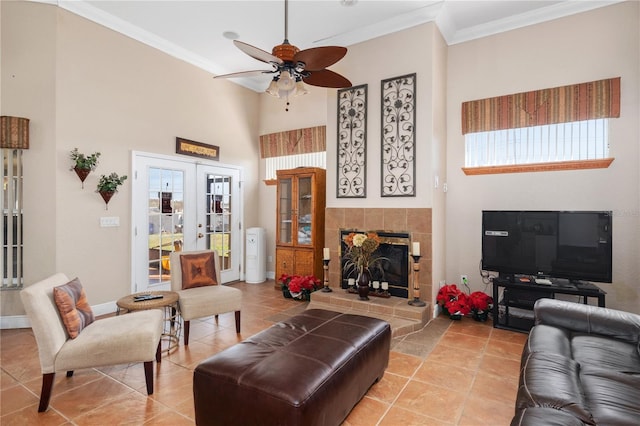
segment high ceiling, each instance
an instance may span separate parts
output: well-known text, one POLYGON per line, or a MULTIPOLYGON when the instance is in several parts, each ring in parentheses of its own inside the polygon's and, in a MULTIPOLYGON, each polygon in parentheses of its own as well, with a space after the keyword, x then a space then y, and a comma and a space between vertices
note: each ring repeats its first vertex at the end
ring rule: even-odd
MULTIPOLYGON (((232 44, 234 38, 269 52, 284 40, 284 0, 243 0, 229 1, 207 0, 194 1, 178 0, 146 1, 40 0, 54 4, 163 51, 217 75, 255 69, 269 69, 269 66, 249 57, 232 44)), ((435 22, 449 45, 466 41, 612 4, 620 0, 536 0, 532 1, 522 0, 465 1, 459 0, 428 1, 418 0, 400 1, 364 0, 289 0, 288 41, 302 49, 330 45, 348 46, 427 22, 435 22)), ((269 82, 269 75, 230 80, 256 91, 264 91, 269 82)))

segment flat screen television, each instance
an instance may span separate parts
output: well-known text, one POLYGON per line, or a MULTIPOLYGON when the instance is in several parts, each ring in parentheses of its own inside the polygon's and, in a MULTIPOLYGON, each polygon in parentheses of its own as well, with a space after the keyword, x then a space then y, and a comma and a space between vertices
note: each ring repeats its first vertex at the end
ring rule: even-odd
POLYGON ((494 271, 506 276, 519 274, 537 277, 560 278, 572 281, 587 281, 612 283, 612 215, 610 211, 482 211, 482 270, 494 271))

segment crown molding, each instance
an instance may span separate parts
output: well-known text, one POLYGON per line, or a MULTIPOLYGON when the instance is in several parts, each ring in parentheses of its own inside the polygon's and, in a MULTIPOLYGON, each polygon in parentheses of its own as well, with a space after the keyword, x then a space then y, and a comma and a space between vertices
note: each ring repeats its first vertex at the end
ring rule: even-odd
MULTIPOLYGON (((226 73, 220 66, 173 43, 163 38, 159 37, 128 22, 118 18, 99 9, 84 1, 70 0, 58 0, 57 5, 61 8, 126 36, 163 52, 213 74, 218 75, 226 73)), ((254 91, 261 92, 265 90, 267 84, 259 79, 237 78, 234 82, 254 91)))
POLYGON ((325 45, 329 43, 348 46, 372 39, 374 37, 379 37, 410 28, 426 23, 435 21, 440 13, 445 2, 440 1, 429 5, 376 23, 361 27, 339 34, 334 35, 313 41, 312 44, 318 44, 325 45))
MULTIPOLYGON (((368 40, 374 37, 379 37, 430 22, 434 22, 448 45, 453 45, 552 20, 622 2, 626 0, 594 0, 592 1, 566 1, 517 15, 475 26, 458 30, 446 1, 436 1, 429 5, 383 21, 313 41, 313 45, 330 43, 348 46, 368 40)), ((229 72, 218 64, 123 20, 107 13, 85 1, 73 0, 31 0, 39 3, 52 4, 147 45, 213 74, 220 75, 229 72)), ((270 81, 266 78, 233 78, 230 81, 256 92, 264 92, 270 81)))
POLYGON ((522 14, 516 15, 460 30, 454 30, 448 19, 443 20, 443 28, 439 28, 448 45, 453 45, 501 33, 528 26, 588 11, 622 2, 623 0, 597 0, 593 1, 567 1, 538 9, 522 14))

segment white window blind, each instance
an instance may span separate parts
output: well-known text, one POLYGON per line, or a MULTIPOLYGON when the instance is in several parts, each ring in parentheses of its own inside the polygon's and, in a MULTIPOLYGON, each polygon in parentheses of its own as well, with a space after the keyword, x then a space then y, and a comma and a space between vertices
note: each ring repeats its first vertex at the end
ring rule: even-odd
POLYGON ((326 169, 326 151, 325 151, 285 156, 270 157, 265 159, 266 166, 265 177, 266 180, 274 180, 277 178, 276 173, 277 170, 282 170, 291 169, 299 167, 316 167, 326 169))
POLYGON ((608 118, 563 123, 474 133, 466 133, 465 138, 465 167, 476 167, 560 162, 564 161, 602 159, 609 157, 608 128, 608 118))

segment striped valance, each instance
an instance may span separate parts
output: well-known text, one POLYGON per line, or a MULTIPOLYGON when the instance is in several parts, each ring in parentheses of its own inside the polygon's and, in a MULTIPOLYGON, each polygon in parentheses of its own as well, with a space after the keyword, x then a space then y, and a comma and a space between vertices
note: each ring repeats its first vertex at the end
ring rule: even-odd
POLYGON ((562 123, 600 118, 619 117, 620 113, 620 77, 609 79, 515 94, 465 102, 462 105, 462 134, 562 123))
POLYGON ((260 136, 260 142, 261 158, 266 158, 315 152, 326 151, 326 126, 317 126, 308 128, 280 132, 260 136))

